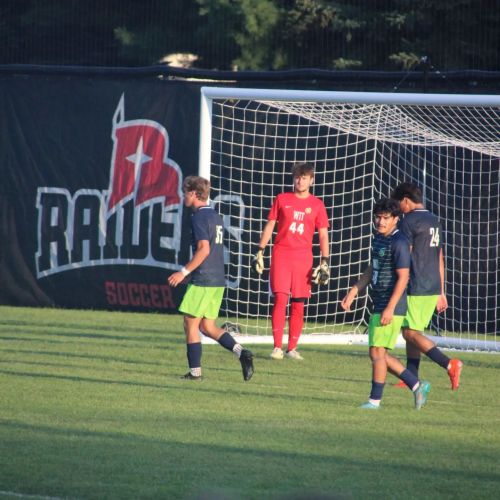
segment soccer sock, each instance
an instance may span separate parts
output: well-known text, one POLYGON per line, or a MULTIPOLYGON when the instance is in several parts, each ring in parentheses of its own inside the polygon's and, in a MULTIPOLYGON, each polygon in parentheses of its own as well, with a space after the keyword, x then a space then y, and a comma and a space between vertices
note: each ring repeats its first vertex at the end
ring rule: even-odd
POLYGON ((380 404, 380 401, 382 398, 385 383, 375 382, 377 381, 372 380, 372 386, 369 398, 369 401, 373 403, 374 404, 380 404))
POLYGON ((420 363, 420 358, 407 358, 407 368, 414 376, 418 378, 419 367, 420 363))
POLYGON ((225 332, 218 338, 218 343, 223 347, 230 351, 233 351, 234 345, 235 347, 236 342, 232 336, 227 332, 225 332))
POLYGON ((201 364, 202 350, 202 346, 201 342, 187 344, 187 354, 188 364, 190 371, 193 376, 201 376, 201 364))
POLYGON ((287 294, 283 293, 276 293, 274 296, 274 304, 272 312, 272 329, 274 341, 274 348, 282 348, 283 335, 286 319, 286 308, 288 300, 287 294))
POLYGON ((447 369, 450 359, 445 355, 435 346, 425 353, 430 359, 445 369, 447 369))
POLYGON ((304 320, 304 303, 302 299, 300 301, 292 299, 290 309, 289 328, 288 351, 294 350, 297 346, 302 331, 304 320))
POLYGON ((228 332, 224 332, 219 338, 218 341, 221 346, 232 352, 239 357, 243 348, 240 344, 237 343, 234 339, 228 332))
POLYGON ((401 379, 412 391, 418 383, 418 379, 417 376, 408 369, 405 369, 399 376, 400 380, 401 379))

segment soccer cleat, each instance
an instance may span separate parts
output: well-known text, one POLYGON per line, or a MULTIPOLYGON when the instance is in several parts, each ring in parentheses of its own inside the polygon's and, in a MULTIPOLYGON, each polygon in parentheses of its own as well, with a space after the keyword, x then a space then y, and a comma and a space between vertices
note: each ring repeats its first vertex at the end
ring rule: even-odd
POLYGON ((192 372, 189 372, 179 378, 182 380, 184 380, 199 381, 197 382, 202 381, 202 376, 195 376, 190 373, 192 372))
POLYGON ((275 347, 270 355, 271 358, 275 360, 282 360, 284 356, 283 352, 281 348, 275 347))
POLYGON ((288 351, 285 353, 285 357, 296 360, 301 360, 305 359, 300 355, 300 353, 295 350, 290 350, 292 351, 288 351))
POLYGON ((429 393, 431 389, 431 384, 426 381, 420 381, 419 386, 414 392, 415 404, 415 409, 420 410, 425 404, 427 400, 429 393))
POLYGON ((398 380, 400 381, 394 384, 393 383, 393 387, 398 388, 408 388, 408 387, 404 382, 403 380, 398 380))
POLYGON ((364 403, 358 408, 363 409, 374 410, 378 410, 380 409, 380 405, 376 405, 372 403, 369 401, 368 401, 364 403))
POLYGON ((243 373, 243 377, 245 381, 249 381, 252 377, 254 373, 253 356, 252 352, 246 349, 242 349, 240 356, 240 361, 243 373))
POLYGON ((451 359, 447 370, 451 383, 451 390, 457 390, 459 386, 460 379, 461 373, 463 366, 463 362, 458 359, 451 359))

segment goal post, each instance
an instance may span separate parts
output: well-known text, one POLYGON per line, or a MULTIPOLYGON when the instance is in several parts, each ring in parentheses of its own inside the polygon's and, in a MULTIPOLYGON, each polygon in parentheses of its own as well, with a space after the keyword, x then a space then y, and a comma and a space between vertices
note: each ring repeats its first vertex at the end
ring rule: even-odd
MULTIPOLYGON (((388 194, 402 181, 416 182, 423 189, 426 207, 440 218, 445 232, 446 289, 450 307, 445 313, 433 317, 429 332, 440 346, 451 348, 500 351, 498 306, 500 274, 499 267, 500 131, 500 96, 482 95, 399 94, 202 87, 201 94, 199 173, 212 182, 212 202, 224 218, 228 285, 221 313, 234 330, 250 337, 249 342, 272 342, 270 317, 271 307, 268 278, 270 248, 266 249, 264 275, 257 277, 251 273, 251 262, 274 197, 281 192, 292 190, 291 165, 299 160, 315 164, 314 194, 324 201, 330 221, 331 280, 326 287, 315 287, 306 307, 305 323, 301 343, 366 343, 366 324, 370 304, 366 292, 356 299, 352 312, 346 313, 340 306, 340 300, 368 264, 372 232, 372 208, 375 200, 388 194)), ((315 259, 319 256, 318 243, 315 239, 315 259)))

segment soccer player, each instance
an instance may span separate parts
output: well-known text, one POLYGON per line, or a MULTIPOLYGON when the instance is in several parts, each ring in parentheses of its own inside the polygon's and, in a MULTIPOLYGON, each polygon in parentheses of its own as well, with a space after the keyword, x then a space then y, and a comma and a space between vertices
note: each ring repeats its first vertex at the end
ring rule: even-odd
POLYGON ((398 201, 401 211, 405 214, 399 228, 407 237, 410 243, 412 255, 408 296, 408 311, 403 326, 403 336, 406 340, 407 360, 407 368, 418 377, 420 361, 420 351, 448 372, 451 383, 451 390, 458 390, 463 363, 457 359, 450 359, 438 349, 434 343, 422 334, 430 322, 435 309, 439 313, 443 312, 448 306, 444 288, 444 276, 445 270, 442 243, 442 227, 437 217, 424 208, 421 189, 412 183, 401 183, 392 194, 392 198, 398 201))
POLYGON ((322 201, 309 192, 314 180, 314 166, 304 163, 295 163, 292 169, 294 191, 279 194, 275 199, 268 216, 268 220, 262 232, 257 253, 253 260, 253 268, 258 274, 262 274, 264 268, 263 253, 273 234, 274 229, 277 223, 277 233, 272 252, 270 271, 270 284, 274 299, 272 314, 272 329, 274 341, 274 348, 271 354, 272 359, 279 360, 285 357, 296 360, 303 360, 301 354, 296 350, 303 326, 305 301, 311 296, 311 281, 324 285, 329 281, 329 244, 328 231, 329 223, 325 207, 322 201), (313 272, 313 237, 316 229, 318 232, 321 257, 320 264, 313 272), (290 308, 288 338, 288 347, 285 356, 282 349, 283 338, 286 319, 286 310, 290 296, 290 308))
POLYGON ((179 308, 180 312, 184 314, 184 328, 186 337, 189 372, 181 378, 188 380, 202 381, 201 367, 202 347, 199 332, 215 340, 222 346, 239 357, 245 382, 251 379, 254 371, 253 362, 253 354, 236 342, 230 334, 217 326, 215 322, 218 316, 224 292, 225 282, 225 275, 223 253, 223 222, 221 216, 208 205, 210 182, 199 176, 187 176, 183 183, 184 205, 193 211, 191 222, 193 256, 189 262, 179 271, 173 273, 168 279, 169 285, 176 287, 190 274, 191 280, 179 308))
POLYGON ((373 310, 369 322, 369 353, 372 363, 372 386, 368 401, 360 406, 364 409, 379 409, 388 371, 399 377, 414 394, 415 407, 418 411, 426 402, 430 389, 430 382, 420 381, 412 372, 405 368, 397 358, 389 355, 387 351, 394 348, 407 310, 406 291, 410 270, 410 248, 408 240, 397 228, 400 213, 399 205, 395 200, 383 198, 374 205, 374 221, 377 233, 373 239, 371 251, 371 262, 358 281, 349 291, 341 303, 342 309, 349 311, 352 303, 358 293, 371 284, 370 296, 373 304, 373 310))

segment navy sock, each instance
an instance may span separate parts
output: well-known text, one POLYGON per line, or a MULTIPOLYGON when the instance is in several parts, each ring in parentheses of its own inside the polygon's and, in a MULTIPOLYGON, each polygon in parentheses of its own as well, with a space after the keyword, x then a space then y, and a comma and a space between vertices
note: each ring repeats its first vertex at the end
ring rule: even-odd
POLYGON ((437 347, 433 347, 426 353, 425 354, 433 361, 445 369, 447 369, 450 359, 440 351, 437 347))
POLYGON ((201 367, 202 347, 201 342, 195 343, 187 344, 187 356, 189 368, 196 368, 201 367))
POLYGON ((372 380, 372 387, 370 395, 370 399, 377 400, 381 400, 385 384, 386 383, 382 383, 376 382, 372 380))
POLYGON ((418 358, 407 358, 407 368, 414 376, 418 378, 419 367, 420 363, 420 357, 418 358))
POLYGON ((411 390, 417 384, 418 380, 417 376, 410 371, 409 369, 405 369, 399 376, 399 377, 410 389, 411 390))
POLYGON ((224 332, 219 338, 218 341, 220 345, 230 351, 233 351, 234 346, 236 345, 236 341, 234 339, 228 332, 224 332))

